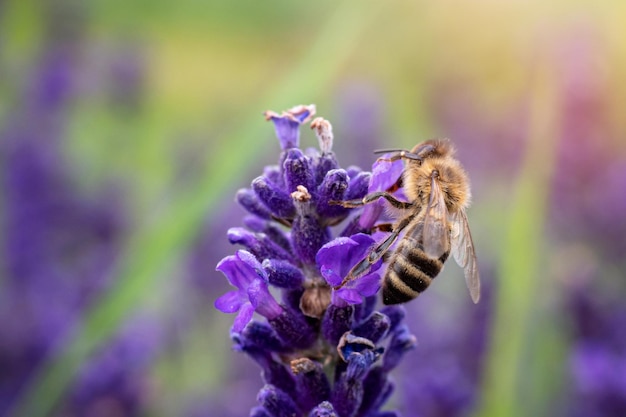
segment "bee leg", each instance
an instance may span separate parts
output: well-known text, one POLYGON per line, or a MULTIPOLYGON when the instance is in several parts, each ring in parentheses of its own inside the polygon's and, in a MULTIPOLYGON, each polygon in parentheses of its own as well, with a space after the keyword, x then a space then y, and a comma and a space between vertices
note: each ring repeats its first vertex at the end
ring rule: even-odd
POLYGON ((387 192, 384 192, 375 192, 367 195, 362 199, 358 199, 342 201, 331 200, 329 203, 331 204, 340 205, 346 208, 354 208, 362 206, 378 200, 381 197, 386 199, 390 204, 396 208, 406 210, 412 207, 414 205, 408 202, 404 202, 397 199, 392 195, 387 192))
POLYGON ((409 224, 413 217, 414 216, 408 216, 402 220, 392 232, 379 244, 362 260, 353 267, 339 285, 333 287, 333 289, 337 290, 341 288, 349 282, 364 274, 371 266, 387 253, 388 249, 396 240, 403 229, 409 224))
POLYGON ((402 175, 401 175, 396 182, 387 189, 385 191, 389 193, 393 193, 399 189, 402 188, 404 180, 404 176, 402 175))

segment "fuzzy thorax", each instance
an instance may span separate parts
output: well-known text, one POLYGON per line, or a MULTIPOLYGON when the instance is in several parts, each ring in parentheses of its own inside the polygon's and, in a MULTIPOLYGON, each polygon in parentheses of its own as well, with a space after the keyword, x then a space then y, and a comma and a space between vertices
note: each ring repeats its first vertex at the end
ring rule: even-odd
POLYGON ((471 196, 469 179, 464 169, 456 159, 446 156, 431 158, 425 158, 421 164, 415 161, 410 161, 404 173, 405 192, 410 201, 419 202, 423 208, 427 206, 431 190, 431 178, 433 171, 437 170, 438 174, 437 180, 443 192, 447 208, 450 213, 458 212, 459 210, 464 209, 469 205, 471 196))

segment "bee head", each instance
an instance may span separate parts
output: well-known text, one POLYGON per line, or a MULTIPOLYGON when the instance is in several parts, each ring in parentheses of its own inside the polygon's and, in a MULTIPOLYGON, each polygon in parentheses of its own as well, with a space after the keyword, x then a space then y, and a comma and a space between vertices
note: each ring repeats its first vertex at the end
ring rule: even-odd
POLYGON ((440 158, 451 157, 454 155, 455 151, 454 147, 452 143, 449 139, 432 139, 421 143, 415 146, 410 152, 421 156, 425 159, 434 158, 440 158))

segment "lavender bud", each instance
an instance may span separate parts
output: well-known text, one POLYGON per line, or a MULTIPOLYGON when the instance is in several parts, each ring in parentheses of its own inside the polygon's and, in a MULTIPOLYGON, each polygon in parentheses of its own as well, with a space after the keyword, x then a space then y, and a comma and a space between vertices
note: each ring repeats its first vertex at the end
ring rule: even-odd
POLYGON ((301 358, 292 361, 290 365, 292 371, 296 377, 296 389, 299 407, 303 410, 309 410, 330 397, 330 384, 320 364, 307 358, 301 358))
POLYGON ((262 376, 265 383, 273 385, 294 398, 296 393, 295 388, 295 381, 293 376, 289 369, 283 364, 274 360, 271 360, 263 367, 262 376))
POLYGON ((385 315, 389 318, 390 322, 390 327, 389 331, 392 332, 395 330, 399 323, 401 323, 404 319, 406 315, 406 311, 404 307, 399 305, 393 305, 391 306, 385 306, 382 310, 381 308, 381 313, 385 315))
POLYGON ((227 234, 229 241, 233 244, 240 244, 249 250, 257 259, 274 258, 286 260, 288 259, 292 259, 292 255, 275 243, 266 235, 262 233, 253 233, 241 227, 235 227, 228 230, 227 234))
POLYGON ((272 415, 265 409, 261 407, 255 407, 251 410, 250 415, 250 417, 272 417, 272 415))
POLYGON ((346 372, 343 373, 337 382, 332 393, 331 400, 335 407, 339 416, 344 417, 351 417, 355 415, 359 408, 362 402, 364 393, 363 386, 363 379, 378 356, 373 351, 366 351, 365 354, 357 353, 352 353, 348 358, 348 364, 346 372))
POLYGON ((417 343, 415 336, 410 333, 406 324, 398 327, 396 331, 393 334, 390 342, 383 358, 383 363, 382 367, 387 371, 390 371, 396 367, 406 352, 416 347, 417 343))
POLYGON ((304 316, 290 309, 286 309, 281 314, 274 318, 268 320, 270 324, 274 329, 279 338, 286 344, 298 349, 303 349, 308 347, 315 341, 316 337, 315 329, 307 322, 304 316))
POLYGON ((283 163, 283 169, 286 188, 289 193, 296 191, 298 186, 302 186, 313 191, 315 183, 313 171, 310 165, 310 161, 299 149, 293 148, 286 151, 285 159, 283 163))
POLYGON ((329 152, 323 154, 318 158, 317 163, 314 168, 315 176, 315 185, 321 184, 325 177, 327 172, 340 167, 333 152, 329 152))
POLYGON ((258 233, 263 233, 268 236, 268 238, 277 244, 288 252, 291 252, 291 246, 288 234, 283 231, 280 227, 273 222, 265 220, 255 216, 246 216, 243 221, 245 226, 246 226, 251 230, 258 233))
POLYGON ((390 318, 379 312, 374 312, 368 319, 353 329, 353 333, 357 336, 363 337, 370 340, 374 343, 376 343, 384 337, 389 329, 390 325, 390 318))
POLYGON ((360 173, 363 172, 361 168, 357 166, 353 165, 352 165, 348 167, 347 166, 346 170, 350 178, 354 178, 356 176, 360 173))
POLYGON ((339 217, 346 216, 349 210, 339 205, 329 203, 329 201, 339 201, 344 200, 344 195, 348 187, 348 176, 344 169, 336 169, 334 170, 328 171, 323 181, 318 188, 317 192, 318 196, 317 207, 316 207, 318 215, 333 219, 339 217))
POLYGON ((257 399, 262 406, 264 408, 274 417, 293 417, 298 415, 298 410, 296 405, 290 397, 290 396, 276 387, 268 384, 263 387, 259 393, 257 399))
POLYGON ((300 186, 298 191, 292 193, 298 214, 294 220, 292 228, 292 239, 294 250, 299 259, 305 264, 314 265, 317 253, 322 246, 330 240, 330 229, 321 225, 311 202, 311 196, 306 188, 300 186))
POLYGON ((358 174, 349 177, 350 179, 347 192, 345 198, 347 200, 363 198, 368 192, 368 188, 372 177, 371 173, 367 172, 359 172, 358 174))
POLYGON ((236 195, 236 201, 246 210, 250 213, 261 218, 265 219, 269 219, 271 216, 270 212, 259 200, 256 194, 250 189, 240 189, 236 195))
POLYGON ((331 345, 338 345, 340 338, 351 328, 353 319, 354 305, 349 305, 345 307, 338 307, 332 304, 327 309, 321 323, 321 329, 324 337, 331 345))
POLYGON ((367 318, 371 315, 374 310, 378 296, 374 295, 365 298, 363 303, 356 306, 355 313, 355 321, 361 321, 367 318))
POLYGON ((268 324, 255 321, 251 321, 243 330, 237 341, 241 349, 246 350, 254 347, 262 350, 266 350, 272 352, 284 352, 287 350, 272 328, 268 324))
POLYGON ((267 274, 269 283, 280 288, 293 289, 300 288, 304 280, 304 276, 301 270, 287 261, 274 259, 265 259, 262 264, 264 270, 267 274))
POLYGON ((376 410, 383 405, 386 400, 393 390, 393 385, 387 380, 387 373, 380 367, 374 367, 369 372, 365 378, 363 385, 364 389, 364 396, 359 411, 358 415, 370 415, 371 411, 376 410))
POLYGON ((295 214, 295 208, 291 196, 285 191, 261 176, 252 181, 252 188, 259 198, 271 212, 279 218, 292 218, 295 214))
POLYGON ((256 362, 261 366, 262 370, 261 374, 263 379, 266 384, 270 384, 278 388, 289 395, 295 395, 295 381, 293 376, 287 367, 283 363, 276 361, 271 353, 262 349, 252 346, 246 346, 243 351, 251 357, 256 362))
POLYGON ((281 168, 283 164, 279 165, 274 165, 266 166, 263 170, 263 177, 269 182, 273 184, 278 187, 282 188, 284 186, 284 182, 283 173, 281 168))
POLYGON ((327 401, 321 403, 310 412, 309 417, 339 417, 331 403, 327 401))

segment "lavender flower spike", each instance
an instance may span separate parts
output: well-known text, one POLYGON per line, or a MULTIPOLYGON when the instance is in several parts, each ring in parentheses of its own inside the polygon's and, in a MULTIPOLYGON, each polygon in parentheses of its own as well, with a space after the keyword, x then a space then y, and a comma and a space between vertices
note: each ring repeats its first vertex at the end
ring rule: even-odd
POLYGON ((278 165, 269 166, 245 189, 237 192, 237 200, 249 214, 243 221, 246 227, 232 227, 228 233, 229 242, 246 248, 222 259, 217 267, 236 289, 219 297, 215 303, 216 308, 225 313, 239 312, 231 331, 236 351, 250 356, 261 368, 264 385, 257 398, 259 405, 250 412, 254 417, 360 417, 393 416, 394 412, 380 411, 394 389, 388 375, 415 341, 402 323, 404 315, 399 307, 375 311, 376 294, 379 289, 381 261, 377 262, 362 276, 334 291, 352 267, 365 257, 381 236, 370 236, 378 214, 370 214, 367 227, 358 226, 359 210, 335 205, 333 201, 362 198, 370 188, 394 184, 398 177, 396 169, 379 169, 375 177, 357 167, 341 168, 332 150, 333 141, 332 126, 326 119, 316 118, 311 125, 318 138, 319 150, 299 150, 299 126, 314 115, 315 106, 296 106, 280 115, 266 111, 266 118, 273 120, 282 150, 278 165), (255 311, 265 318, 260 321, 251 319, 255 311), (383 346, 390 346, 388 354, 383 346))

